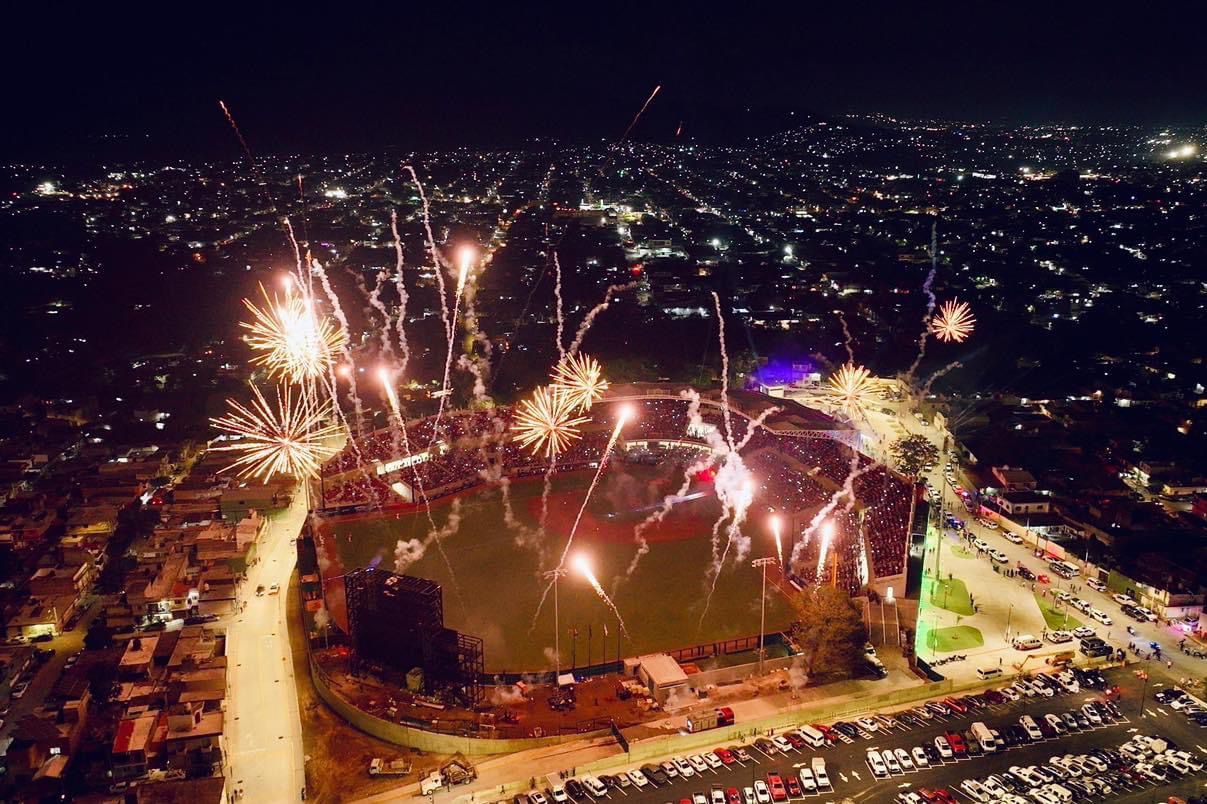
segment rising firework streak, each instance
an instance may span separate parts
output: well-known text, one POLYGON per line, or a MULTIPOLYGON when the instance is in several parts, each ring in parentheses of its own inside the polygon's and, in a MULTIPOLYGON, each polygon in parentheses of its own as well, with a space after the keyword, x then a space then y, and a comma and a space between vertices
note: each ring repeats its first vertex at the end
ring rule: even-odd
POLYGON ((651 102, 661 89, 661 85, 657 85, 633 119, 629 126, 625 131, 620 140, 623 144, 651 102))

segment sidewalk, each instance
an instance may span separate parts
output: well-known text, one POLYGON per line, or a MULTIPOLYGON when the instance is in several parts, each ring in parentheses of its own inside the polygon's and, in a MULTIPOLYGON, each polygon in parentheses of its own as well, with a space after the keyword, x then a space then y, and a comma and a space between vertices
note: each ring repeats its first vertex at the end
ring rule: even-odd
POLYGON ((977 667, 1000 667, 1007 671, 1038 668, 1049 655, 1075 648, 1075 644, 1057 645, 1046 643, 1035 651, 1019 652, 1011 646, 1010 639, 1021 634, 1041 636, 1046 628, 1046 622, 1035 598, 1031 583, 1019 578, 1009 578, 994 570, 989 560, 966 545, 962 539, 946 533, 940 540, 939 574, 944 581, 949 577, 963 581, 976 607, 975 614, 964 616, 940 607, 928 597, 934 581, 928 577, 924 582, 925 599, 919 623, 918 653, 924 660, 947 655, 930 649, 926 635, 931 629, 967 626, 978 629, 984 642, 982 646, 954 651, 968 657, 963 661, 944 665, 937 671, 957 682, 974 680, 977 667))

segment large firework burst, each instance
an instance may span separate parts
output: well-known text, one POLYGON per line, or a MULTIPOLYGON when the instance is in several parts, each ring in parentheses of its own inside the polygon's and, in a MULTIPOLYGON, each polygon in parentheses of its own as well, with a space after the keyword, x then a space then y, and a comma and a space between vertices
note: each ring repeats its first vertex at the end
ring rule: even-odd
POLYGON ((542 386, 535 391, 532 398, 522 402, 517 409, 513 429, 517 434, 516 440, 523 446, 532 450, 533 454, 543 451, 548 459, 552 459, 566 449, 571 442, 579 438, 578 426, 588 421, 588 417, 575 417, 575 408, 567 396, 554 386, 542 386))
POLYGON ((870 403, 875 389, 875 384, 866 368, 848 362, 830 377, 826 391, 831 403, 851 416, 861 413, 866 405, 870 403))
POLYGON ((344 347, 346 339, 342 331, 329 320, 316 314, 312 300, 302 295, 290 292, 283 300, 267 292, 261 284, 264 306, 259 306, 245 298, 243 303, 252 314, 253 322, 239 322, 247 330, 246 341, 251 348, 259 353, 251 362, 267 367, 270 377, 282 377, 299 384, 323 376, 330 367, 334 354, 344 347))
POLYGON ((565 395, 572 408, 577 411, 585 411, 590 409, 609 387, 608 381, 603 377, 601 366, 594 358, 578 354, 568 354, 559 362, 554 371, 552 386, 555 390, 565 395))
POLYGON ((338 425, 324 422, 329 412, 330 402, 316 403, 303 394, 294 395, 288 385, 277 389, 275 406, 269 403, 259 389, 253 383, 251 404, 247 407, 235 400, 227 400, 231 410, 226 416, 210 419, 213 426, 239 439, 214 449, 238 453, 238 457, 227 469, 238 469, 239 476, 252 476, 264 481, 276 474, 290 475, 298 478, 310 478, 317 475, 322 461, 336 450, 324 442, 342 430, 338 425))
POLYGON ((931 323, 931 330, 941 341, 961 343, 970 336, 975 326, 975 319, 968 304, 957 299, 953 299, 943 303, 931 323))

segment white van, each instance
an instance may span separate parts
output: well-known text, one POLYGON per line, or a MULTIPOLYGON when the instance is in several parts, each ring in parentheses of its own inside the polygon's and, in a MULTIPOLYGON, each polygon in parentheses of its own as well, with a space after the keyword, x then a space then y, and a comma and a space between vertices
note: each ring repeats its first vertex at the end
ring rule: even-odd
POLYGON ((978 678, 982 680, 988 680, 1000 677, 1003 675, 1003 669, 996 667, 991 668, 978 668, 976 671, 978 678))
POLYGON ((1031 740, 1037 741, 1043 739, 1043 734, 1035 720, 1029 715, 1024 715, 1020 717, 1019 722, 1028 735, 1031 740))
POLYGON ((1014 648, 1018 650, 1031 650, 1040 648, 1042 645, 1042 641, 1033 635, 1027 634, 1023 634, 1013 638, 1011 643, 1014 648))
POLYGON ((984 722, 974 722, 971 726, 970 730, 972 735, 980 745, 982 749, 985 753, 992 753, 997 751, 998 746, 995 738, 984 722))
POLYGON ((820 731, 809 725, 798 727, 797 732, 800 736, 809 745, 816 748, 824 746, 826 741, 824 735, 820 731))

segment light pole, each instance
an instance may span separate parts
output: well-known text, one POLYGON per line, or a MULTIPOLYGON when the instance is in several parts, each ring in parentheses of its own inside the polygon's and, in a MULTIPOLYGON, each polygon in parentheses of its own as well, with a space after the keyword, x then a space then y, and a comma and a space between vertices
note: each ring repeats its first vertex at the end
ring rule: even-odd
POLYGON ((559 579, 567 574, 568 570, 563 566, 542 573, 543 577, 551 581, 553 586, 555 622, 555 686, 560 675, 560 635, 559 618, 558 595, 558 583, 559 579))
POLYGON ((777 565, 776 557, 765 557, 752 560, 752 566, 762 570, 762 581, 759 644, 759 662, 758 671, 759 675, 763 675, 765 654, 764 645, 766 589, 766 567, 777 565))
POLYGON ((1144 707, 1146 700, 1146 695, 1150 674, 1151 658, 1146 660, 1146 668, 1143 672, 1144 675, 1143 680, 1142 695, 1140 700, 1139 713, 1140 717, 1145 717, 1146 715, 1144 707))

